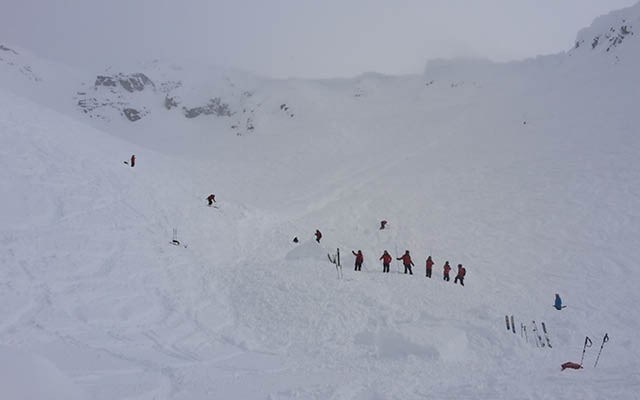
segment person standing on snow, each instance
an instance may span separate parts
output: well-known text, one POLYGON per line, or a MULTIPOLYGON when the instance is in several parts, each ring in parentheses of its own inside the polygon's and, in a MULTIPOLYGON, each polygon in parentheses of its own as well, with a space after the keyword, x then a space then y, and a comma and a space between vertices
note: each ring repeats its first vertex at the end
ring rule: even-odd
POLYGON ((449 261, 446 261, 443 267, 443 280, 446 281, 450 281, 450 277, 449 274, 451 270, 451 268, 449 264, 449 261))
POLYGON ((382 220, 381 222, 380 220, 380 228, 378 229, 383 230, 384 230, 386 226, 387 222, 386 220, 382 220))
POLYGON ((208 200, 208 206, 212 206, 215 202, 216 204, 215 195, 213 194, 211 194, 205 199, 208 200))
POLYGON ((412 274, 412 270, 411 268, 414 264, 411 259, 410 253, 409 250, 406 250, 404 255, 396 259, 398 260, 402 260, 404 267, 404 273, 407 274, 407 270, 411 276, 412 274))
POLYGON ((461 286, 464 286, 464 278, 466 274, 466 269, 461 265, 463 264, 458 264, 458 271, 456 276, 454 280, 454 284, 460 281, 461 286))
POLYGON ((384 250, 384 252, 382 256, 378 259, 383 261, 383 273, 389 273, 390 263, 392 259, 391 255, 386 251, 388 250, 384 250))
POLYGON ((434 263, 432 259, 429 255, 426 261, 426 277, 431 278, 432 272, 432 268, 434 264, 434 263))
POLYGON ((554 308, 558 309, 556 310, 561 310, 567 306, 565 306, 562 305, 562 300, 558 293, 555 294, 554 308))
POLYGON ((320 241, 322 237, 322 236, 321 232, 317 229, 315 233, 315 237, 317 242, 320 243, 320 241))
POLYGON ((132 155, 130 161, 130 166, 133 167, 135 166, 136 156, 134 155, 132 155))
POLYGON ((361 271, 362 266, 363 262, 363 255, 361 250, 358 250, 358 252, 352 251, 352 254, 356 257, 355 260, 355 271, 361 271))

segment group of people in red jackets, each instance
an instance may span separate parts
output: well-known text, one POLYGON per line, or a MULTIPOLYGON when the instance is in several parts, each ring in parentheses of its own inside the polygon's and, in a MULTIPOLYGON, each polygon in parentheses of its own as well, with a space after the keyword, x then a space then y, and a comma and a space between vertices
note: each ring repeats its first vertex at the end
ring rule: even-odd
MULTIPOLYGON (((406 250, 404 254, 395 260, 402 261, 404 268, 404 273, 412 275, 412 267, 415 266, 412 260, 409 250, 406 250)), ((383 273, 389 273, 390 265, 393 258, 386 249, 379 259, 383 264, 383 273)), ((361 271, 362 265, 364 261, 364 257, 362 251, 358 250, 351 253, 355 256, 355 271, 361 271)), ((466 274, 466 269, 460 264, 457 265, 458 270, 453 283, 459 283, 464 287, 464 278, 466 274)), ((426 277, 431 278, 434 264, 435 264, 431 256, 428 256, 426 263, 426 277)), ((446 261, 443 267, 443 280, 450 281, 450 275, 451 267, 448 260, 446 261)))
MULTIPOLYGON (((415 266, 411 258, 410 251, 406 250, 404 254, 395 260, 402 261, 404 268, 404 274, 408 274, 413 275, 412 271, 412 267, 415 266)), ((390 265, 393 258, 386 249, 384 252, 379 259, 383 264, 383 273, 389 273, 390 265)), ((355 271, 361 271, 362 265, 364 261, 364 257, 361 250, 355 251, 352 250, 352 253, 355 257, 355 271)), ((457 265, 458 270, 454 280, 455 285, 459 282, 464 287, 464 278, 466 274, 466 270, 461 263, 457 265)), ((434 264, 435 264, 431 256, 428 256, 426 263, 426 277, 431 278, 434 264)), ((450 275, 451 267, 448 260, 446 261, 443 267, 443 281, 450 281, 450 275)), ((319 243, 322 237, 321 231, 316 230, 315 235, 315 240, 319 243)), ((387 221, 382 220, 380 228, 381 230, 385 229, 387 221)), ((298 239, 296 236, 293 241, 298 244, 298 239)))

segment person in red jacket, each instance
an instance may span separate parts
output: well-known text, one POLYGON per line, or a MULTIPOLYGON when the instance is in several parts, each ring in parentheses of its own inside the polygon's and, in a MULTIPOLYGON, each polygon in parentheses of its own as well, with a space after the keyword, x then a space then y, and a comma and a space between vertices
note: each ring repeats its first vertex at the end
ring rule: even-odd
POLYGON ((385 249, 383 254, 379 259, 383 261, 383 273, 389 273, 389 271, 390 263, 392 259, 391 255, 386 251, 385 249))
POLYGON ((406 250, 404 255, 396 259, 398 260, 402 260, 404 267, 404 273, 407 274, 407 270, 411 276, 412 274, 412 270, 411 268, 414 264, 411 259, 410 253, 409 250, 406 250))
POLYGON ((361 271, 362 266, 363 262, 363 255, 361 250, 358 250, 358 252, 352 251, 352 254, 356 257, 355 260, 355 271, 361 271))
POLYGON ((208 202, 208 206, 212 206, 216 201, 215 199, 215 195, 214 194, 210 194, 206 199, 208 202))
POLYGON ((426 277, 431 278, 432 272, 432 268, 434 264, 434 263, 432 259, 429 255, 426 261, 426 277))
POLYGON ((133 167, 135 166, 136 156, 134 155, 132 155, 130 161, 130 166, 133 167))
POLYGON ((443 280, 446 281, 450 281, 450 277, 449 275, 451 268, 449 264, 449 261, 446 261, 443 267, 443 280))
POLYGON ((321 232, 317 229, 315 233, 315 237, 317 242, 319 243, 322 237, 322 236, 321 232))
POLYGON ((461 265, 463 264, 458 264, 458 271, 456 276, 454 280, 454 283, 457 283, 459 281, 462 286, 464 286, 464 278, 466 274, 466 269, 461 265))

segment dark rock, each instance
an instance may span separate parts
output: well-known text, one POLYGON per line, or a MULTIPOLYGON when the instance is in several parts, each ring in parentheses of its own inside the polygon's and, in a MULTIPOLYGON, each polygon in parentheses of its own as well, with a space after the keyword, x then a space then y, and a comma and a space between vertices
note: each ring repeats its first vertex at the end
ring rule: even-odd
POLYGON ((110 87, 115 87, 117 84, 113 77, 99 75, 99 77, 98 75, 94 84, 95 87, 101 86, 110 87))
POLYGON ((129 75, 118 75, 118 79, 120 84, 123 88, 129 92, 140 91, 144 90, 146 86, 152 86, 155 90, 155 85, 145 74, 141 73, 136 73, 129 75))
POLYGON ((166 109, 169 110, 170 110, 173 108, 178 106, 178 102, 177 101, 174 97, 169 97, 168 94, 165 98, 164 104, 166 109))
POLYGON ((0 45, 0 50, 9 52, 15 55, 18 55, 18 53, 14 50, 3 45, 0 45))
POLYGON ((194 118, 202 114, 204 111, 203 107, 197 107, 189 109, 185 107, 183 107, 183 111, 186 118, 194 118))
POLYGON ((141 113, 137 110, 132 108, 124 108, 123 112, 125 116, 129 121, 134 122, 141 119, 142 117, 141 113))
POLYGON ((151 86, 155 91, 155 85, 145 74, 139 73, 135 73, 130 75, 120 74, 113 76, 107 76, 101 75, 97 76, 94 86, 97 88, 101 86, 108 87, 117 87, 119 85, 127 91, 130 92, 143 91, 147 86, 151 86))
POLYGON ((225 116, 229 116, 233 115, 228 104, 223 102, 219 97, 217 97, 210 100, 205 106, 190 108, 183 107, 183 111, 186 118, 194 118, 202 114, 207 115, 214 115, 220 117, 225 116))

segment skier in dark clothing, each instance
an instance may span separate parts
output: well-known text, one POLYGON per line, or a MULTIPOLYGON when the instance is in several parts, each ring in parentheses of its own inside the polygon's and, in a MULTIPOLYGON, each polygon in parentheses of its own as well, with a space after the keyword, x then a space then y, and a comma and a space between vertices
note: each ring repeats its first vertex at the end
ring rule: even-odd
POLYGON ((382 220, 381 222, 380 220, 380 228, 378 229, 383 230, 384 230, 386 226, 387 222, 386 220, 382 220))
POLYGON ((362 266, 363 262, 363 255, 361 250, 358 250, 358 252, 352 251, 352 254, 356 257, 355 260, 355 271, 361 271, 362 266))
POLYGON ((431 278, 432 272, 432 268, 434 264, 434 263, 432 259, 429 255, 426 261, 426 277, 431 278))
POLYGON ((135 166, 136 156, 134 155, 132 155, 130 161, 130 166, 133 167, 135 166))
POLYGON ((410 250, 406 250, 405 254, 397 259, 398 260, 402 260, 404 267, 404 273, 407 274, 407 270, 411 276, 412 274, 412 270, 411 268, 414 264, 411 259, 411 257, 409 251, 410 250))
POLYGON ((316 240, 319 244, 320 242, 320 241, 322 237, 322 235, 320 231, 318 230, 316 230, 315 235, 316 240))
POLYGON ((449 264, 449 261, 446 261, 443 267, 443 280, 446 281, 450 281, 450 277, 449 275, 451 268, 449 264))
POLYGON ((299 241, 299 238, 298 240, 297 236, 293 238, 293 242, 296 243, 300 242, 299 241))
POLYGON ((390 261, 391 263, 392 258, 390 254, 389 254, 386 249, 383 254, 379 259, 383 261, 383 273, 389 273, 390 261))
POLYGON ((459 281, 462 286, 464 286, 464 278, 466 274, 466 269, 461 265, 463 264, 458 264, 458 271, 456 276, 454 280, 454 283, 457 283, 459 281))
POLYGON ((206 199, 208 202, 208 206, 212 206, 216 201, 215 199, 215 195, 214 194, 210 194, 206 199))

